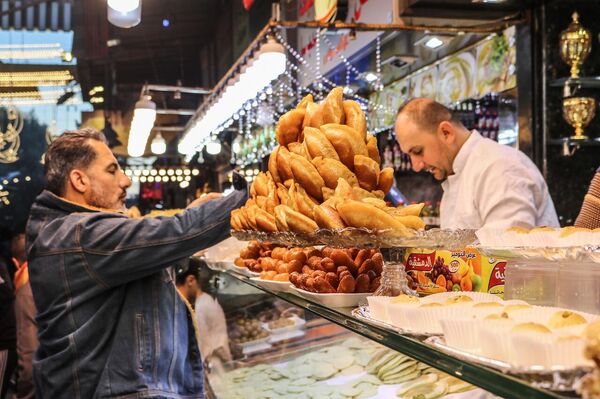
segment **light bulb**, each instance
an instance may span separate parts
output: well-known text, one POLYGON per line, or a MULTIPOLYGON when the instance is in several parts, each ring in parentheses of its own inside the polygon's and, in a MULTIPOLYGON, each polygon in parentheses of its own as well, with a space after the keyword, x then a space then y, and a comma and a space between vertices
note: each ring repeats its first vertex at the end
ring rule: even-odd
POLYGON ((206 150, 208 154, 215 155, 219 154, 221 151, 221 143, 218 141, 210 141, 206 146, 206 150))
POLYGON ((153 140, 152 139, 151 148, 152 153, 157 154, 157 155, 164 154, 166 150, 166 142, 160 133, 157 133, 153 140))

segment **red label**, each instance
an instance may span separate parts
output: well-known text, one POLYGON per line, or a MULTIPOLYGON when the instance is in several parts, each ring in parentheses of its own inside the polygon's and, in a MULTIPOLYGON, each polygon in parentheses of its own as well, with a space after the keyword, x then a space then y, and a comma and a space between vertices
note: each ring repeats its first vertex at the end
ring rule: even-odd
POLYGON ((495 286, 505 285, 505 272, 506 262, 498 262, 494 267, 491 273, 488 288, 488 292, 495 286))
POLYGON ((436 253, 434 250, 433 252, 424 254, 418 253, 414 253, 410 254, 407 260, 406 266, 406 270, 411 270, 428 272, 432 271, 436 253))

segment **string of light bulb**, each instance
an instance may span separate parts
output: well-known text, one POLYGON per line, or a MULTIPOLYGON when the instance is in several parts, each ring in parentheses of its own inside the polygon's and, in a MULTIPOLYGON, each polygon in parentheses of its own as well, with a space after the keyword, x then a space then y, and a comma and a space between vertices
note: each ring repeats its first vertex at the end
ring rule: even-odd
POLYGON ((248 102, 253 100, 274 80, 286 71, 286 59, 284 47, 270 36, 265 43, 240 66, 239 71, 229 78, 218 94, 211 96, 200 106, 198 115, 187 126, 183 137, 179 144, 178 149, 180 153, 185 154, 194 153, 197 149, 197 145, 213 133, 218 133, 233 123, 232 116, 246 106, 248 102))

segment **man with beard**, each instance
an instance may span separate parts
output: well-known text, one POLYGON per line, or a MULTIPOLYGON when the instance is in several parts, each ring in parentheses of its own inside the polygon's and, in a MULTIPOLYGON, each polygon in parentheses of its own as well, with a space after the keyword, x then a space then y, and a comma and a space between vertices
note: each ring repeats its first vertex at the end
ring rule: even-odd
POLYGON ((441 182, 444 191, 440 208, 441 228, 451 228, 478 229, 482 227, 503 228, 514 226, 530 227, 539 226, 559 226, 557 216, 545 181, 535 164, 525 155, 517 150, 483 137, 476 131, 468 131, 461 122, 452 116, 452 112, 444 106, 430 99, 418 98, 408 102, 400 109, 395 126, 397 138, 402 150, 410 156, 414 171, 426 170, 441 182))
POLYGON ((34 378, 37 398, 203 398, 202 363, 193 321, 194 315, 179 295, 174 283, 174 273, 170 265, 226 238, 229 230, 230 211, 244 204, 247 196, 246 185, 237 180, 234 185, 241 189, 222 199, 218 194, 207 195, 193 202, 186 211, 173 217, 129 218, 124 214, 126 190, 131 184, 108 147, 102 134, 89 128, 63 134, 51 144, 45 156, 46 189, 37 198, 32 208, 27 228, 30 282, 38 313, 39 347, 34 360, 34 378))

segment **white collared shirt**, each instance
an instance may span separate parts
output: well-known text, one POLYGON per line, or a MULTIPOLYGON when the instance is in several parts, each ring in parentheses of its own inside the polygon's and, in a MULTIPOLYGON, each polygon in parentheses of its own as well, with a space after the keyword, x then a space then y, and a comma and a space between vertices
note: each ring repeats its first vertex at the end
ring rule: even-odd
POLYGON ((454 174, 449 176, 442 184, 444 192, 440 206, 441 228, 456 228, 478 229, 484 226, 501 229, 513 226, 533 227, 538 226, 559 226, 557 215, 545 181, 535 164, 522 152, 481 136, 477 131, 473 131, 458 153, 453 163, 454 174))

